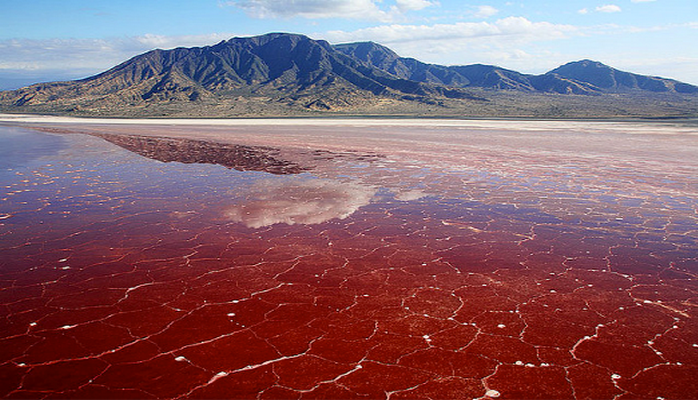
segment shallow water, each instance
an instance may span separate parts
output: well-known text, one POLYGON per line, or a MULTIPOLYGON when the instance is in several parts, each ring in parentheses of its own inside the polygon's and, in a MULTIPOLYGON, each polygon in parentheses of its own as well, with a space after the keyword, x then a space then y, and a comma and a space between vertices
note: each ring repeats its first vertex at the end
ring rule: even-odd
POLYGON ((55 135, 42 134, 37 132, 30 132, 17 128, 4 127, 0 136, 0 172, 5 172, 9 169, 27 164, 31 161, 44 156, 48 156, 56 153, 64 147, 63 138, 55 135))
POLYGON ((538 132, 521 138, 509 132, 439 132, 424 139, 418 128, 404 128, 389 147, 374 147, 380 158, 323 152, 292 176, 169 160, 149 153, 165 143, 171 156, 171 141, 133 153, 94 136, 41 134, 0 127, 3 143, 34 143, 25 159, 18 151, 0 173, 0 337, 1 394, 14 397, 385 398, 639 398, 698 398, 694 378, 698 370, 698 195, 698 159, 674 157, 695 150, 695 138, 671 138, 652 146, 652 136, 639 135, 538 132))

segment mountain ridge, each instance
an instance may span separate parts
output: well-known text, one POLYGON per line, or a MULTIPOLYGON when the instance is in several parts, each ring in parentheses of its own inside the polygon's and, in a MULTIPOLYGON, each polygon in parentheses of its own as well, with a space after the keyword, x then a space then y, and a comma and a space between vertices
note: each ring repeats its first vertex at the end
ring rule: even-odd
POLYGON ((690 105, 675 110, 665 105, 661 110, 649 114, 698 112, 692 97, 698 93, 698 87, 673 80, 624 72, 595 61, 585 60, 568 63, 541 75, 531 75, 490 65, 478 64, 455 66, 428 64, 412 58, 401 57, 389 48, 373 42, 362 42, 332 45, 325 40, 315 40, 303 35, 284 33, 271 33, 247 38, 234 38, 209 46, 150 51, 134 57, 102 73, 80 80, 39 84, 0 93, 0 112, 42 112, 83 115, 129 115, 156 116, 179 115, 204 116, 299 115, 321 112, 434 115, 439 114, 483 115, 522 115, 527 116, 563 114, 575 106, 584 105, 585 113, 608 109, 606 102, 615 99, 620 107, 616 113, 620 115, 642 114, 641 108, 659 101, 677 103, 689 95, 690 105), (590 97, 602 99, 595 102, 590 97))
POLYGON ((478 87, 496 89, 511 89, 527 91, 552 92, 563 94, 589 94, 636 89, 660 92, 698 93, 698 86, 693 85, 666 78, 647 76, 621 71, 596 61, 585 59, 571 62, 540 75, 526 74, 492 65, 480 64, 446 66, 421 62, 412 58, 402 58, 390 49, 374 42, 358 42, 335 45, 338 50, 402 77, 419 81, 424 81, 463 88, 468 87, 478 87), (615 80, 608 75, 621 77, 625 83, 615 85, 607 83, 615 80), (634 86, 626 82, 635 82, 634 86))

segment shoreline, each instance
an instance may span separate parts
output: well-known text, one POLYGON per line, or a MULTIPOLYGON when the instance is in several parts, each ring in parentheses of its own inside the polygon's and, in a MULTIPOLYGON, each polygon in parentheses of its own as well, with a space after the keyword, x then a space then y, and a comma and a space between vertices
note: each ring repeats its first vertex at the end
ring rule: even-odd
MULTIPOLYGON (((643 122, 603 122, 530 120, 525 121, 409 119, 193 119, 101 119, 0 114, 0 126, 11 126, 56 134, 88 135, 102 137, 106 135, 202 141, 214 144, 274 148, 284 160, 301 165, 314 165, 331 170, 334 156, 319 160, 318 154, 331 154, 352 158, 357 155, 376 155, 407 164, 431 168, 459 168, 471 162, 481 163, 485 160, 525 160, 554 158, 554 163, 567 163, 574 160, 612 165, 634 164, 648 160, 658 163, 654 168, 698 170, 694 155, 698 149, 698 125, 643 122)), ((499 168, 493 164, 487 168, 499 168)))
POLYGON ((698 135, 698 119, 692 118, 606 120, 572 119, 553 119, 471 118, 391 117, 304 117, 252 118, 211 119, 207 118, 145 118, 141 119, 127 118, 114 118, 70 117, 62 116, 0 113, 0 124, 34 125, 39 124, 89 126, 116 126, 120 125, 145 126, 248 127, 297 127, 302 126, 325 127, 425 127, 467 129, 493 129, 526 131, 531 130, 582 130, 597 129, 617 131, 626 131, 626 133, 675 134, 698 135))
POLYGON ((534 154, 563 156, 567 159, 587 158, 604 159, 608 162, 615 158, 639 160, 643 158, 660 160, 664 164, 677 168, 685 166, 698 167, 692 160, 698 145, 698 125, 646 122, 604 122, 531 120, 525 121, 410 119, 130 119, 99 119, 70 117, 0 114, 0 126, 10 126, 56 134, 83 134, 95 136, 112 135, 196 140, 219 144, 274 148, 282 152, 285 159, 305 165, 313 151, 325 151, 338 154, 379 154, 402 160, 421 160, 425 165, 460 164, 462 159, 478 154, 488 159, 493 153, 505 158, 534 154))

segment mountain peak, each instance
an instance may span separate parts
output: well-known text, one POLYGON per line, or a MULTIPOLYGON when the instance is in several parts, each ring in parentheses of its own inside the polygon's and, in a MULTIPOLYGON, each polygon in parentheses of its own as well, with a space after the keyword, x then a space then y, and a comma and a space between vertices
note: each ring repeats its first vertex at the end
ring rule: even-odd
POLYGON ((359 42, 333 45, 334 49, 351 56, 371 65, 385 70, 389 70, 393 63, 401 57, 392 50, 386 47, 371 41, 367 41, 365 42, 359 42))
POLYGON ((612 68, 607 65, 598 61, 593 60, 589 59, 582 59, 582 60, 570 62, 562 66, 571 66, 575 65, 586 68, 593 67, 610 68, 612 68))
POLYGON ((257 36, 245 37, 235 37, 221 43, 231 45, 262 46, 268 45, 272 43, 279 45, 285 44, 285 46, 291 48, 296 46, 301 43, 312 43, 317 44, 328 49, 331 47, 328 42, 321 40, 315 40, 305 35, 293 33, 275 32, 257 36))
POLYGON ((656 77, 640 75, 622 71, 616 69, 597 61, 587 59, 568 63, 549 72, 548 74, 560 76, 567 79, 571 79, 590 84, 608 92, 619 92, 636 91, 640 90, 654 92, 674 92, 695 93, 698 88, 672 80, 656 77))
POLYGON ((245 37, 237 37, 231 38, 228 42, 255 41, 253 42, 261 44, 265 43, 282 38, 290 39, 295 41, 306 40, 312 40, 308 36, 301 34, 291 33, 275 32, 272 32, 261 35, 245 37))

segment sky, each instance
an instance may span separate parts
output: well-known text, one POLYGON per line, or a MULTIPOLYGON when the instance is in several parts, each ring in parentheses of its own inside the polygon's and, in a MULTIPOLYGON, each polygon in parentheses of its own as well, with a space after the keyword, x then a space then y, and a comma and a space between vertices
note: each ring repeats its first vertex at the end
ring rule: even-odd
POLYGON ((698 0, 491 0, 469 1, 434 0, 16 0, 0 0, 0 90, 42 81, 82 78, 104 71, 134 56, 153 49, 212 45, 226 39, 276 32, 298 33, 335 44, 358 41, 373 41, 391 48, 402 56, 442 65, 491 64, 525 73, 541 74, 568 62, 584 59, 593 59, 625 71, 671 78, 698 85, 698 0))

